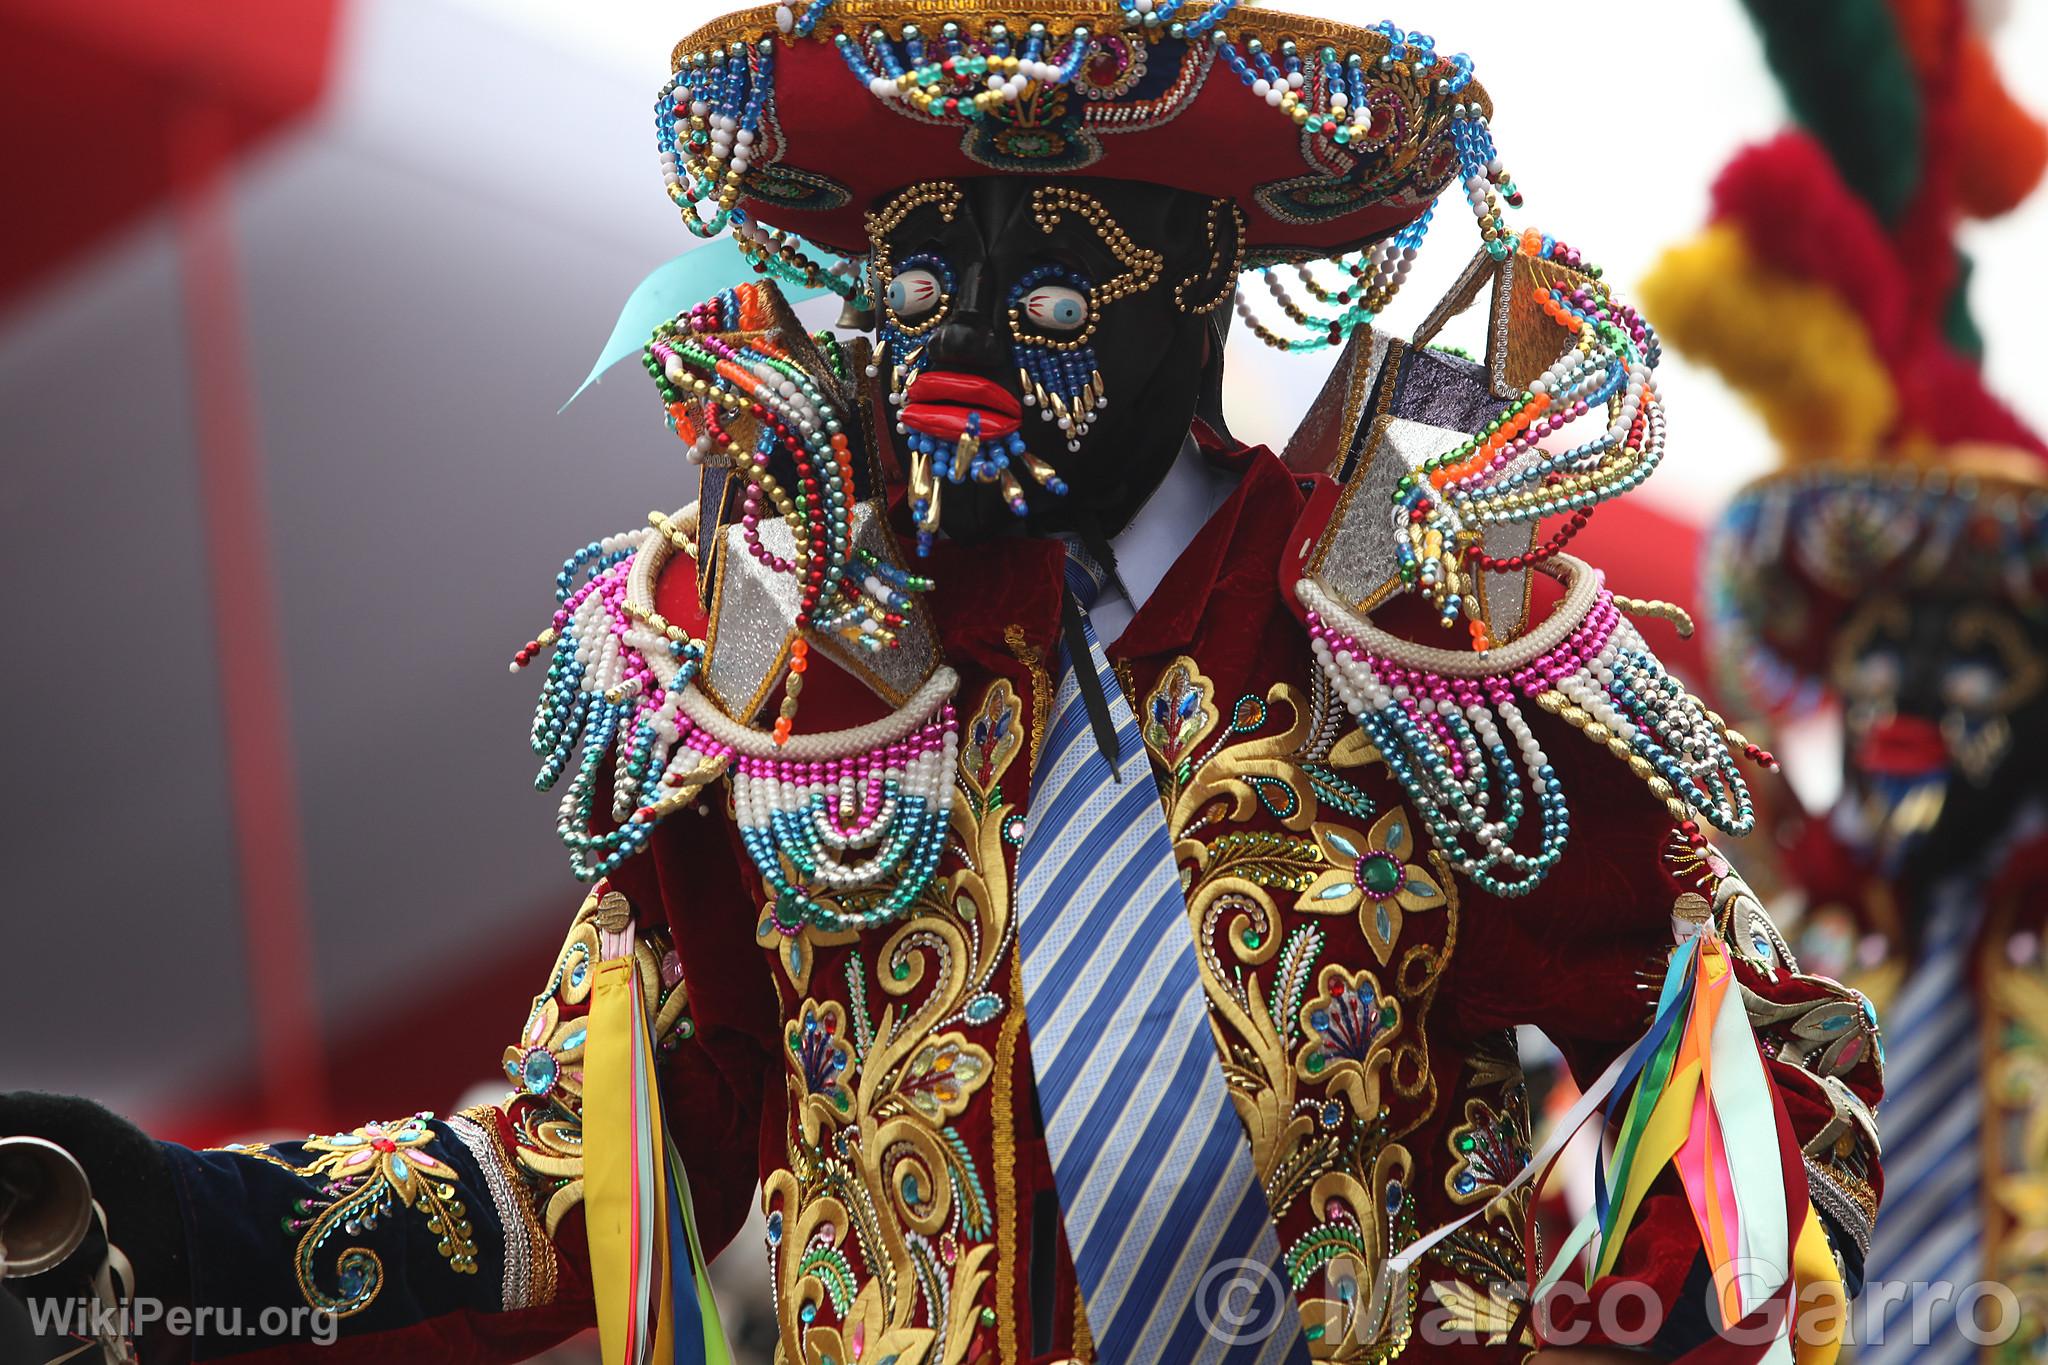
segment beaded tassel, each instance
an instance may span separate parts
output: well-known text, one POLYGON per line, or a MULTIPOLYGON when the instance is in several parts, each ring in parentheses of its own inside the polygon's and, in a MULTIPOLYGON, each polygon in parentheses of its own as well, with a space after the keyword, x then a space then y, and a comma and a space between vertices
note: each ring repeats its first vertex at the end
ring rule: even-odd
POLYGON ((1769 756, 1727 727, 1669 676, 1592 569, 1568 558, 1574 589, 1548 629, 1492 656, 1453 653, 1410 644, 1375 628, 1306 580, 1300 586, 1318 664, 1408 794, 1449 860, 1480 888, 1508 898, 1532 892, 1563 855, 1572 824, 1562 783, 1520 707, 1526 701, 1552 712, 1623 760, 1651 787, 1689 839, 1700 839, 1696 814, 1730 835, 1746 835, 1754 825, 1754 807, 1729 746, 1771 767, 1769 756), (1534 852, 1516 846, 1532 798, 1539 826, 1534 852))
POLYGON ((556 832, 570 850, 572 867, 579 880, 597 881, 642 847, 661 817, 689 803, 724 767, 724 756, 682 744, 681 695, 701 668, 702 646, 654 614, 636 615, 628 606, 628 579, 633 558, 651 533, 636 531, 591 544, 568 561, 557 580, 559 605, 549 630, 518 652, 512 667, 517 672, 551 642, 555 646, 532 727, 531 744, 543 763, 534 785, 543 792, 555 786, 575 755, 575 773, 559 804, 556 832), (596 793, 606 754, 612 755, 610 817, 601 827, 594 822, 596 793))
MULTIPOLYGON (((797 630, 825 632, 870 653, 895 647, 914 593, 928 590, 931 583, 857 552, 851 539, 855 498, 853 451, 845 422, 821 384, 792 359, 772 334, 780 301, 772 285, 752 282, 722 293, 656 330, 642 361, 660 389, 670 425, 687 445, 690 460, 733 467, 747 479, 741 503, 742 540, 749 554, 773 571, 794 576, 800 584, 797 630), (790 527, 798 558, 779 557, 764 546, 759 529, 764 515, 778 516, 790 527), (791 471, 786 479, 776 474, 778 464, 791 471)), ((774 736, 782 743, 791 735, 807 664, 808 642, 799 637, 774 736)))
MULTIPOLYGON (((1265 267, 1258 273, 1277 310, 1303 334, 1290 337, 1263 320, 1249 295, 1239 294, 1236 311, 1255 336, 1275 349, 1305 354, 1339 346, 1385 311, 1405 283, 1430 225, 1434 207, 1374 247, 1330 261, 1265 267), (1319 269, 1349 277, 1330 283, 1318 274, 1319 269)), ((1366 56, 1325 47, 1308 60, 1294 42, 1283 42, 1276 58, 1258 39, 1235 45, 1218 29, 1211 36, 1221 60, 1253 94, 1296 120, 1312 138, 1326 138, 1334 149, 1371 152, 1386 135, 1374 125, 1379 109, 1370 92, 1366 56)), ((1499 201, 1519 207, 1522 198, 1494 148, 1483 105, 1458 99, 1473 80, 1473 63, 1465 54, 1438 55, 1432 38, 1382 22, 1374 27, 1387 43, 1376 64, 1378 78, 1402 78, 1450 105, 1450 134, 1459 158, 1463 188, 1486 250, 1496 259, 1506 259, 1512 240, 1499 201)), ((1202 21, 1212 26, 1220 18, 1219 7, 1185 28, 1192 33, 1202 21)), ((1146 20, 1166 7, 1146 5, 1146 20)))

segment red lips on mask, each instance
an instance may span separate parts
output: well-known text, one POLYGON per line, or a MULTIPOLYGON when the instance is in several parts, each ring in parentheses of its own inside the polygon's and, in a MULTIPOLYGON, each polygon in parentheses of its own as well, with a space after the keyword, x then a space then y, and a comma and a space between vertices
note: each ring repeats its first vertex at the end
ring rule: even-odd
POLYGON ((1864 734, 1856 749, 1854 762, 1862 771, 1877 776, 1912 778, 1930 775, 1948 766, 1951 760, 1947 744, 1938 725, 1926 718, 1915 716, 1896 716, 1875 724, 1864 734))
POLYGON ((906 393, 906 401, 900 410, 900 418, 908 429, 940 440, 957 441, 967 432, 971 415, 979 414, 979 436, 991 440, 1006 437, 1018 430, 1023 415, 1019 399, 998 383, 984 378, 950 371, 924 371, 913 380, 906 393))

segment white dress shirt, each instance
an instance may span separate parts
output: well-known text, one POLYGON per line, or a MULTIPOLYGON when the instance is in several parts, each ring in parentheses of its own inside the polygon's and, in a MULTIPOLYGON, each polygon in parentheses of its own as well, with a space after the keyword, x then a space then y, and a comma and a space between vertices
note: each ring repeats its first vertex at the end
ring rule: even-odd
POLYGON ((1240 474, 1211 466, 1191 433, 1166 475, 1126 528, 1109 541, 1116 560, 1115 572, 1088 613, 1098 638, 1107 650, 1122 633, 1201 529, 1236 489, 1240 474))

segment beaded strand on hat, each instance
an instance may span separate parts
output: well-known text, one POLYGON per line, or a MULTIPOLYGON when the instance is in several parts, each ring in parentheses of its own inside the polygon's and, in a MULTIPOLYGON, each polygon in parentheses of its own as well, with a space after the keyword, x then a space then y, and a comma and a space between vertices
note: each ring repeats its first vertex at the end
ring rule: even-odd
MULTIPOLYGON (((749 221, 737 205, 756 151, 773 78, 774 39, 691 54, 661 93, 655 110, 664 181, 692 231, 709 237, 729 226, 764 273, 832 288, 863 305, 871 299, 848 263, 828 269, 807 258, 788 235, 749 221)), ((841 30, 830 39, 849 72, 878 100, 903 103, 925 117, 983 120, 1001 109, 1074 84, 1100 46, 1084 24, 1059 37, 1040 21, 1016 30, 998 20, 978 34, 949 19, 932 42, 914 22, 892 37, 878 25, 859 36, 841 30)), ((1222 27, 1236 0, 1220 0, 1186 21, 1179 18, 1186 0, 1119 0, 1125 28, 1183 41, 1206 41, 1249 92, 1341 156, 1378 149, 1390 134, 1370 87, 1366 54, 1323 46, 1309 62, 1292 39, 1281 43, 1276 57, 1257 37, 1238 42, 1222 27)), ((1428 225, 1428 212, 1385 241, 1330 263, 1351 278, 1332 289, 1316 279, 1314 263, 1297 263, 1292 270, 1305 299, 1295 299, 1279 266, 1265 266, 1261 273, 1280 310, 1305 336, 1285 337, 1257 317, 1248 299, 1238 307, 1256 336, 1279 349, 1309 353, 1339 345, 1381 313, 1405 281, 1428 225)), ((1513 246, 1499 200, 1518 205, 1521 197, 1495 151, 1482 104, 1453 102, 1448 130, 1460 162, 1464 190, 1488 253, 1504 260, 1513 246)), ((1386 40, 1372 76, 1407 81, 1438 99, 1454 100, 1473 83, 1473 63, 1464 54, 1438 55, 1431 37, 1382 22, 1369 30, 1386 40)), ((776 28, 787 38, 810 37, 830 10, 830 0, 777 7, 776 28)))

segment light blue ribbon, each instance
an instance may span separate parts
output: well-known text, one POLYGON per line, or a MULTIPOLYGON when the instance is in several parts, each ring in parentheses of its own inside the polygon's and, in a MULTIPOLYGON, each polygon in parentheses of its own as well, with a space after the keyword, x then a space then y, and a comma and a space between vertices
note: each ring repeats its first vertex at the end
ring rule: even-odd
MULTIPOLYGON (((633 289, 591 371, 558 411, 563 411, 608 369, 628 356, 640 353, 657 327, 689 308, 754 275, 753 268, 729 234, 703 244, 671 260, 651 272, 633 289)), ((819 296, 829 291, 779 281, 784 297, 793 304, 819 296)))

